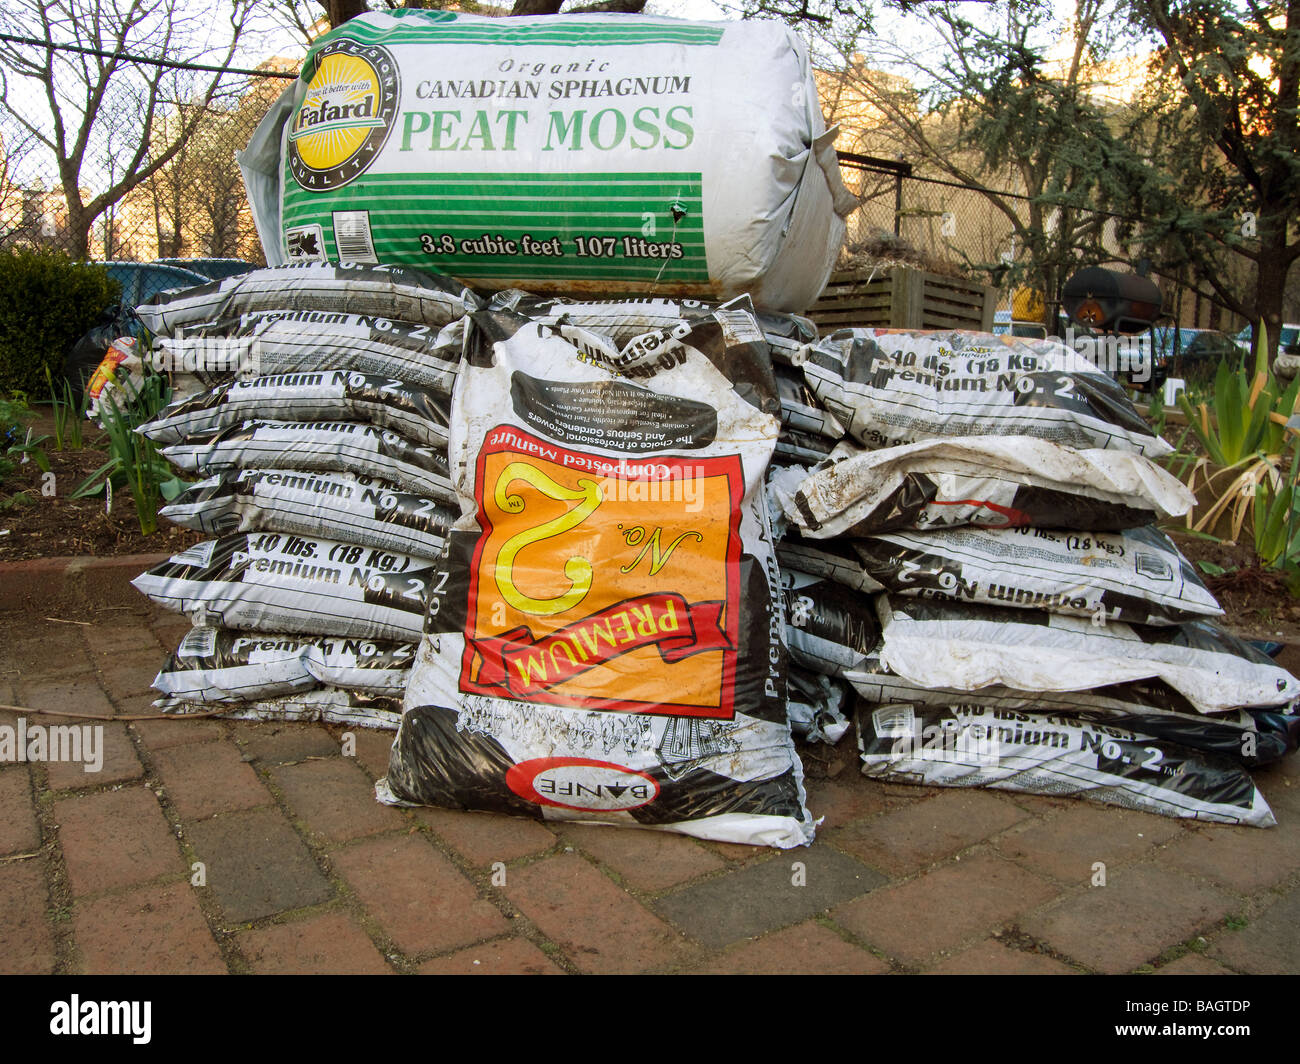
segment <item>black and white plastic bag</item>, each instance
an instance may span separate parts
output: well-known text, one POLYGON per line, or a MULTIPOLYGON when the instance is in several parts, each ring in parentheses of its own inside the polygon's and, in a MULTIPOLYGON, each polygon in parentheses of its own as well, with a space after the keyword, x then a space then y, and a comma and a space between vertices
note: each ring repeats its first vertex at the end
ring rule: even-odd
POLYGON ((1076 449, 1120 449, 1159 458, 1172 450, 1137 412, 1118 382, 1056 339, 1035 340, 976 332, 848 329, 835 332, 810 348, 801 366, 809 385, 820 401, 861 445, 873 448, 895 447, 928 439, 991 435, 1033 437, 1076 449))
POLYGON ((236 534, 200 543, 151 568, 131 582, 138 590, 161 605, 189 615, 196 624, 251 631, 316 634, 408 641, 419 637, 428 596, 432 562, 391 552, 320 538, 266 532, 236 534))
POLYGON ((286 532, 312 537, 322 531, 348 542, 433 559, 444 549, 445 536, 459 513, 446 502, 402 490, 389 482, 351 473, 269 469, 253 469, 217 475, 191 485, 158 512, 172 522, 214 536, 253 531, 286 532))
POLYGON ((1136 624, 1169 624, 1223 614, 1215 599, 1171 541, 1153 525, 1118 533, 1058 531, 1025 527, 997 529, 959 528, 920 532, 896 532, 853 540, 853 546, 867 573, 894 596, 918 596, 1015 607, 1136 624))
POLYGON ((903 704, 860 708, 856 716, 863 774, 876 779, 936 786, 978 786, 1057 796, 1078 796, 1162 815, 1260 827, 1274 826, 1277 821, 1247 772, 1231 762, 1138 733, 1054 715, 1012 713, 971 702, 944 707, 903 704))

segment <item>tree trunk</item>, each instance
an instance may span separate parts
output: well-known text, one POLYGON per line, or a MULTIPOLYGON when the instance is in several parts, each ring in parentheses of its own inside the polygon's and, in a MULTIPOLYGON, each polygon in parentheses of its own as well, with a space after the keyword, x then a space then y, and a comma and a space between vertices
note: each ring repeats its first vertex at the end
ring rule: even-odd
POLYGON ((1283 317, 1283 307, 1288 263, 1286 238, 1288 217, 1284 213, 1273 210, 1262 215, 1259 226, 1260 242, 1260 253, 1256 291, 1255 319, 1252 323, 1252 337, 1257 340, 1259 320, 1262 320, 1267 330, 1269 367, 1272 367, 1278 348, 1283 317))

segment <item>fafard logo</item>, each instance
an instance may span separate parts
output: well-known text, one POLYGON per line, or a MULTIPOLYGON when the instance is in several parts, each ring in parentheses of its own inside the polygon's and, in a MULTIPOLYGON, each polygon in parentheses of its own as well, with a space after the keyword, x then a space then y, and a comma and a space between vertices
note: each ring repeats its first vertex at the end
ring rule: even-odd
POLYGON ((386 49, 344 38, 327 43, 316 55, 316 68, 306 93, 293 116, 289 133, 288 156, 290 170, 298 184, 309 191, 331 191, 350 183, 370 166, 385 144, 394 122, 399 98, 399 79, 396 61, 386 49))
POLYGON ((56 1035, 130 1035, 134 1044, 148 1044, 151 1039, 151 1001, 81 1001, 78 995, 72 994, 69 1001, 54 1001, 51 1005, 50 1033, 56 1035))

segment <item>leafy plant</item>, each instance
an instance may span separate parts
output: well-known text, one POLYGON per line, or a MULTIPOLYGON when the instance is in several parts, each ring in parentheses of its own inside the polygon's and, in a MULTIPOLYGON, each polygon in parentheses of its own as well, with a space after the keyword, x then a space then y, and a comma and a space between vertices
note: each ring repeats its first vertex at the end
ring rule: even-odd
POLYGON ((1300 532, 1296 520, 1296 508, 1300 503, 1300 494, 1296 490, 1298 468, 1297 463, 1300 459, 1300 437, 1293 435, 1293 444, 1287 465, 1288 472, 1267 479, 1256 488, 1254 503, 1254 538, 1256 554, 1265 568, 1283 568, 1292 563, 1300 548, 1300 532))
POLYGON ((120 287, 102 266, 76 262, 61 252, 14 249, 0 252, 0 393, 11 393, 17 389, 37 395, 43 384, 45 367, 61 372, 64 358, 74 343, 100 319, 104 311, 119 299, 120 287))
POLYGON ((66 449, 81 450, 84 446, 83 429, 90 397, 82 390, 80 402, 76 398, 71 383, 61 376, 57 384, 47 364, 45 371, 54 422, 53 438, 56 450, 61 452, 66 449))
MULTIPOLYGON (((0 399, 0 485, 9 478, 24 458, 34 462, 44 473, 50 470, 49 462, 41 445, 48 437, 43 436, 33 439, 30 433, 30 425, 33 415, 25 400, 19 396, 8 399, 0 399)), ((0 509, 7 509, 17 503, 30 500, 25 492, 18 492, 11 495, 0 495, 0 509)))
POLYGON ((1263 491, 1267 500, 1273 500, 1279 485, 1286 420, 1294 411, 1300 391, 1300 377, 1283 391, 1269 370, 1266 328, 1260 323, 1253 369, 1220 360, 1212 393, 1213 418, 1207 401, 1194 404, 1184 393, 1176 397, 1191 430, 1210 458, 1197 460, 1190 469, 1182 467, 1188 486, 1212 497, 1194 524, 1188 519, 1189 528, 1208 532, 1226 518, 1232 539, 1239 537, 1249 517, 1264 516, 1258 499, 1263 491))
POLYGON ((73 491, 71 498, 83 498, 126 486, 131 494, 142 534, 151 535, 158 527, 157 512, 162 501, 172 499, 188 486, 159 453, 154 442, 136 430, 156 415, 170 401, 170 387, 165 376, 147 372, 138 385, 129 376, 109 378, 115 387, 106 388, 100 398, 102 420, 108 439, 109 460, 73 491))

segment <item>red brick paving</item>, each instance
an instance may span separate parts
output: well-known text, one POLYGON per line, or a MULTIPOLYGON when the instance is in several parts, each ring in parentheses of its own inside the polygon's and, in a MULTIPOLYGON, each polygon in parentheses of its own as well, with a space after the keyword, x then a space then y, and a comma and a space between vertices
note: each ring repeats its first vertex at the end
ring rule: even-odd
MULTIPOLYGON (((647 971, 884 973, 893 970, 1041 974, 1151 970, 1170 975, 1300 971, 1300 758, 1256 774, 1280 822, 1268 831, 1195 824, 1062 799, 876 784, 848 768, 833 779, 808 780, 809 808, 826 819, 814 847, 783 853, 631 829, 557 825, 487 814, 425 809, 409 814, 374 804, 370 781, 386 772, 391 733, 315 725, 256 724, 210 720, 101 722, 107 740, 104 773, 87 774, 76 764, 0 765, 0 972, 358 971, 466 974, 647 971), (151 787, 158 786, 208 872, 207 886, 191 887, 189 864, 151 787), (826 902, 789 887, 795 861, 807 864, 810 890, 829 890, 826 902), (748 925, 737 940, 721 924, 739 902, 748 925), (1107 864, 1107 887, 1087 886, 1095 861, 1107 864), (1159 960, 1198 935, 1202 945, 1161 966, 1159 960), (341 734, 355 735, 356 758, 342 757, 341 734), (498 860, 506 865, 504 885, 491 884, 498 860), (212 927, 230 942, 224 954, 212 927)), ((102 712, 152 713, 147 686, 186 623, 146 607, 90 627, 24 622, 0 643, 0 701, 102 712)), ((83 723, 26 713, 33 724, 83 723)))
POLYGON ((882 889, 832 910, 832 918, 867 943, 912 966, 922 966, 938 952, 954 949, 967 939, 1012 921, 1021 913, 1045 903, 1057 895, 1059 889, 1049 881, 988 854, 948 863, 902 885, 882 889))
POLYGON ((34 811, 29 769, 23 764, 0 769, 0 855, 31 851, 40 846, 40 833, 34 811))
POLYGON ((415 817, 473 865, 485 868, 496 862, 507 862, 547 850, 555 844, 556 836, 543 824, 526 818, 426 807, 414 810, 415 817))
POLYGON ((552 975, 565 974, 541 949, 524 939, 511 938, 482 944, 461 950, 448 956, 431 959, 419 967, 419 974, 436 975, 552 975))
POLYGON ((1010 948, 994 939, 988 939, 976 945, 951 956, 926 970, 925 974, 942 975, 1065 975, 1078 974, 1076 970, 1046 955, 1010 948))
POLYGON ((77 903, 73 912, 73 927, 82 961, 80 970, 85 974, 224 974, 227 967, 206 923, 193 890, 187 883, 174 883, 107 895, 77 903))
POLYGON ((408 822, 395 808, 380 805, 373 797, 373 784, 351 759, 336 758, 275 767, 271 774, 284 794, 285 800, 292 812, 306 823, 309 832, 332 842, 344 842, 367 835, 400 829, 408 822))
POLYGON ((1066 897, 1061 903, 1019 922, 1022 930, 1052 949, 1098 971, 1108 973, 1128 972, 1159 956, 1163 951, 1203 932, 1235 909, 1237 903, 1230 895, 1172 871, 1150 865, 1124 869, 1108 876, 1106 886, 1091 887, 1066 897))
POLYGON ((410 954, 444 951, 508 932, 509 922, 492 903, 479 897, 473 884, 426 840, 415 834, 362 841, 332 854, 334 866, 400 950, 410 954))
POLYGON ((691 949, 681 936, 577 854, 560 854, 509 872, 505 893, 538 928, 561 948, 581 971, 601 974, 646 972, 678 965, 690 956, 691 949))
POLYGON ((120 790, 64 799, 54 803, 54 816, 68 872, 69 884, 74 895, 83 895, 148 881, 170 873, 179 873, 185 869, 177 842, 153 794, 141 785, 120 790))
POLYGON ((50 904, 45 863, 42 858, 31 858, 20 862, 0 864, 0 971, 6 974, 51 974, 55 965, 55 941, 47 910, 50 904))
POLYGON ((247 931, 238 936, 238 945, 255 973, 262 974, 392 974, 393 969, 384 959, 370 939, 351 917, 343 913, 331 912, 291 922, 247 931))
POLYGON ((866 975, 887 974, 889 965, 867 950, 851 944, 832 931, 813 921, 804 923, 729 949, 698 970, 698 974, 745 974, 749 975, 812 974, 866 975))

